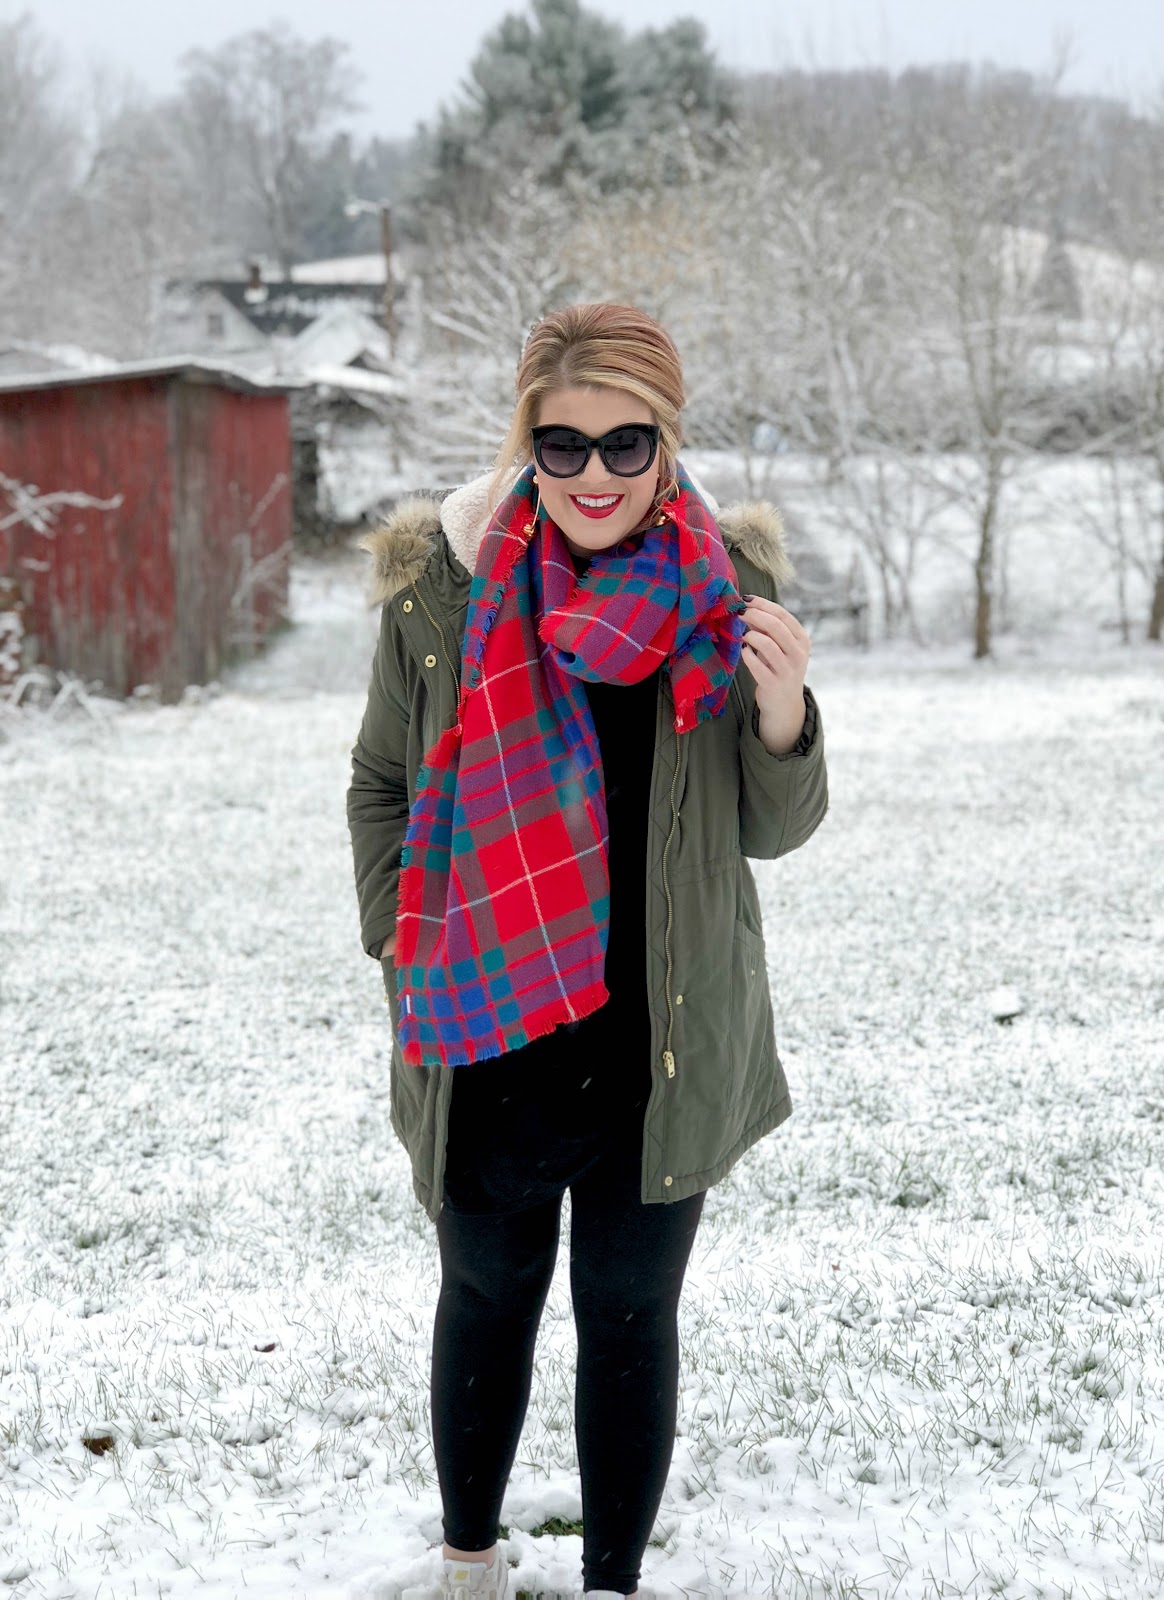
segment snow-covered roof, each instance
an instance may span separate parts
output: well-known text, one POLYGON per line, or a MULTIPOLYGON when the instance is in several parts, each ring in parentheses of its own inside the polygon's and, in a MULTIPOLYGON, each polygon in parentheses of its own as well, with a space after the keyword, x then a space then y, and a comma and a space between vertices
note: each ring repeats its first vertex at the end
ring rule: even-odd
POLYGON ((168 291, 176 296, 217 294, 266 336, 295 337, 314 321, 336 306, 345 304, 365 309, 372 316, 378 315, 382 305, 382 292, 376 285, 357 281, 321 281, 269 280, 253 288, 247 280, 202 280, 192 285, 175 282, 168 291))
POLYGON ((305 380, 294 376, 245 373, 234 367, 210 362, 196 356, 175 356, 164 359, 112 364, 100 370, 68 370, 34 371, 0 377, 0 393, 5 393, 137 378, 180 376, 190 381, 216 384, 243 392, 277 392, 305 387, 305 380))
POLYGON ((286 369, 296 371, 319 365, 345 367, 363 357, 386 367, 390 360, 390 348, 386 329, 361 307, 340 303, 331 307, 299 333, 280 353, 280 363, 286 369))
POLYGON ((344 256, 301 263, 291 268, 292 281, 302 283, 351 283, 383 285, 386 279, 385 260, 382 251, 371 254, 344 256))
POLYGON ((12 373, 16 374, 62 372, 102 372, 117 366, 116 361, 72 344, 45 344, 29 340, 10 339, 0 342, 0 374, 12 373))
POLYGON ((332 365, 324 363, 311 366, 303 371, 303 377, 313 384, 344 390, 357 394, 365 394, 385 398, 400 397, 408 394, 408 386, 399 378, 365 369, 343 365, 332 365))

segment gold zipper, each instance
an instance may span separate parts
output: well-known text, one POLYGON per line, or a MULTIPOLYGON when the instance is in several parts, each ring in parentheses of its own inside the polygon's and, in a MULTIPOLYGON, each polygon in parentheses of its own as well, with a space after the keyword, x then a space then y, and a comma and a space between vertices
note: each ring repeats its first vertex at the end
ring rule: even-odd
MULTIPOLYGON (((667 903, 667 919, 665 933, 666 976, 665 980, 668 1017, 666 1044, 662 1058, 667 1080, 673 1080, 676 1074, 676 1061, 671 1047, 673 1023, 671 933, 673 920, 673 902, 667 871, 668 854, 679 818, 676 802, 676 790, 682 753, 677 734, 675 740, 675 763, 672 776, 670 794, 672 814, 671 828, 664 845, 662 860, 663 885, 667 903)), ((663 1151, 667 1151, 667 1129, 670 1094, 664 1097, 662 1139, 663 1151)), ((666 700, 661 687, 660 696, 666 709, 666 700)))
POLYGON ((426 603, 417 584, 413 589, 430 622, 438 635, 441 645, 442 652, 453 676, 457 691, 459 694, 459 675, 458 668, 449 655, 445 633, 443 628, 433 616, 426 603))
POLYGON ((670 792, 672 815, 671 827, 664 848, 662 862, 663 884, 667 902, 667 919, 665 931, 666 975, 666 993, 668 1016, 666 1047, 663 1053, 663 1062, 668 1078, 674 1078, 676 1071, 675 1058, 671 1047, 674 1013, 672 994, 672 970, 671 936, 673 920, 673 902, 667 872, 668 854, 679 818, 676 802, 676 791, 682 754, 676 734, 676 752, 670 792))

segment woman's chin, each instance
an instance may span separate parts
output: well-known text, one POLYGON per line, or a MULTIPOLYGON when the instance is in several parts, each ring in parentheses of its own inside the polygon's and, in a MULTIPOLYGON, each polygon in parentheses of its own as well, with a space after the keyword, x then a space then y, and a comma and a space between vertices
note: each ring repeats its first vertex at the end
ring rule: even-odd
POLYGON ((633 530, 634 525, 625 515, 610 519, 618 525, 610 528, 605 522, 573 515, 569 518, 569 526, 563 526, 562 531, 576 552, 594 554, 613 547, 633 530))

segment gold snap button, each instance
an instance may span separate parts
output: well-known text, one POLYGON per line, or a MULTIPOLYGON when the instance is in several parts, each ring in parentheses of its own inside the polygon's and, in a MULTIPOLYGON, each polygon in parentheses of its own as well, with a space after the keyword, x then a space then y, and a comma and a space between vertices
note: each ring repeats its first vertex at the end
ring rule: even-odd
POLYGON ((664 1179, 664 1185, 670 1187, 673 1183, 673 1178, 670 1176, 666 1176, 664 1179))
POLYGON ((682 994, 678 994, 676 997, 676 1005, 682 1005, 684 1002, 684 998, 682 994))
POLYGON ((437 663, 437 659, 434 654, 430 654, 425 657, 425 663, 426 667, 431 668, 435 667, 437 663))
POLYGON ((403 602, 402 608, 405 613, 410 613, 413 608, 413 603, 410 599, 403 602))

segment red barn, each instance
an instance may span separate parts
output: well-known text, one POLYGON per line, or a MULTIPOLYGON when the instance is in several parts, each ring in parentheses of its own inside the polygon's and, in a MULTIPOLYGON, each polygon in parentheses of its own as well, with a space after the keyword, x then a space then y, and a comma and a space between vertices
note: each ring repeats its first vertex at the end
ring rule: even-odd
POLYGON ((107 690, 124 695, 141 685, 157 685, 164 699, 175 700, 186 685, 212 680, 232 654, 250 649, 286 612, 292 529, 291 440, 287 389, 260 385, 232 372, 181 360, 121 366, 103 374, 56 373, 0 380, 0 595, 8 596, 0 610, 20 619, 23 666, 36 661, 104 683, 107 690))

